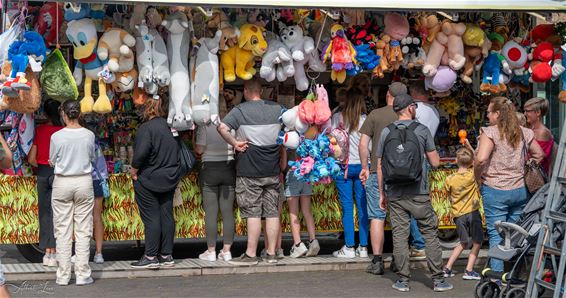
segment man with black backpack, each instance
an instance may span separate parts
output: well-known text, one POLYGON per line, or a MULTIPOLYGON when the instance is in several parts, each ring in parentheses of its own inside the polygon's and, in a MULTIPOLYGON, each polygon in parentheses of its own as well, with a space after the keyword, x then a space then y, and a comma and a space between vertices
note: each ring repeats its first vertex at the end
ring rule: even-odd
POLYGON ((377 166, 378 182, 380 193, 380 207, 384 209, 389 206, 394 248, 393 253, 395 264, 398 269, 399 279, 394 283, 393 288, 404 292, 409 291, 410 268, 409 259, 410 254, 408 242, 411 217, 415 218, 426 243, 426 253, 427 261, 433 280, 434 290, 439 292, 451 290, 453 286, 444 280, 442 269, 442 252, 437 234, 438 230, 438 220, 429 198, 424 176, 425 170, 425 155, 432 167, 439 167, 439 156, 436 150, 433 138, 427 127, 415 121, 417 105, 410 95, 403 94, 395 97, 393 107, 400 119, 383 129, 377 148, 377 166))

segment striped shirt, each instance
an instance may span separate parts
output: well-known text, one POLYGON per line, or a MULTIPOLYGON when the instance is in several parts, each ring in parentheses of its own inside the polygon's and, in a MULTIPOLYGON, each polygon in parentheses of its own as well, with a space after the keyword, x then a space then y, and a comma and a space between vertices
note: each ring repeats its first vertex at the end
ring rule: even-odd
POLYGON ((240 104, 232 109, 222 122, 235 131, 237 140, 247 140, 249 145, 248 149, 244 152, 236 155, 237 163, 237 176, 242 177, 256 177, 256 178, 277 176, 280 172, 279 165, 280 154, 277 139, 281 126, 279 119, 281 114, 282 106, 274 102, 264 100, 248 101, 240 104))

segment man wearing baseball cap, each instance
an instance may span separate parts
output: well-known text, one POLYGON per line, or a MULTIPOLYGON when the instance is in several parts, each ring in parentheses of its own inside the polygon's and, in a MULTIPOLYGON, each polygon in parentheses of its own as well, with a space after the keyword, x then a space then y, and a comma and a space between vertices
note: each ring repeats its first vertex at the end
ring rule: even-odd
POLYGON ((431 204, 424 176, 426 172, 424 158, 417 158, 426 156, 432 167, 439 167, 439 157, 431 134, 428 128, 415 120, 417 106, 412 97, 406 93, 395 97, 393 103, 393 108, 399 119, 383 129, 377 147, 377 169, 380 203, 382 209, 389 208, 393 239, 393 254, 395 264, 398 270, 399 279, 392 285, 394 289, 405 292, 409 291, 410 267, 409 261, 410 255, 408 242, 411 217, 415 218, 426 243, 426 256, 429 269, 432 275, 434 290, 439 292, 451 290, 453 286, 444 280, 442 268, 442 252, 437 234, 438 220, 431 204), (418 142, 418 149, 414 146, 418 142), (403 157, 415 157, 410 159, 403 157), (397 162, 401 160, 406 162, 397 162))
POLYGON ((360 173, 360 179, 366 188, 367 206, 370 223, 370 238, 374 256, 372 261, 368 267, 366 272, 378 275, 384 274, 384 269, 382 255, 384 236, 384 229, 386 214, 385 210, 380 209, 379 204, 379 195, 377 179, 377 158, 375 154, 377 145, 380 138, 381 131, 388 125, 394 122, 398 117, 393 109, 394 97, 408 93, 407 88, 402 82, 394 82, 389 85, 389 89, 386 95, 387 106, 374 110, 369 114, 360 130, 361 135, 359 149, 360 158, 362 165, 362 169, 360 173), (368 150, 370 142, 372 142, 371 167, 368 163, 369 158, 369 154, 368 150))

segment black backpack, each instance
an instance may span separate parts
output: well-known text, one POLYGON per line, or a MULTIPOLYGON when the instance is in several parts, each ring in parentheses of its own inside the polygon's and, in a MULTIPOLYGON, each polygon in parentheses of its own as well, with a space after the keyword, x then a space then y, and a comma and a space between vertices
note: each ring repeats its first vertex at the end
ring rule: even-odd
POLYGON ((414 131, 420 123, 414 122, 407 127, 402 124, 398 126, 393 123, 387 126, 390 131, 384 142, 384 149, 382 159, 382 170, 384 182, 390 185, 399 185, 415 183, 420 181, 422 175, 423 155, 420 149, 420 143, 418 138, 414 131))

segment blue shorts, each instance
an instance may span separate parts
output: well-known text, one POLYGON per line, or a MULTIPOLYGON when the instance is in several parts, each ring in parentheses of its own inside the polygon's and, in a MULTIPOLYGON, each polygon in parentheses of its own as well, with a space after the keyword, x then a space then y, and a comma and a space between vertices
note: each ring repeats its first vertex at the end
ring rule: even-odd
POLYGON ((386 217, 386 211, 380 208, 380 200, 378 184, 377 179, 377 173, 371 173, 366 183, 366 190, 367 206, 368 216, 369 220, 375 219, 384 221, 386 217))
POLYGON ((292 171, 288 171, 286 175, 285 188, 285 197, 293 197, 308 196, 312 196, 313 192, 313 185, 306 182, 300 181, 296 178, 292 171))
POLYGON ((103 198, 104 196, 104 192, 102 187, 101 182, 100 180, 93 180, 93 184, 94 196, 96 198, 103 198))

